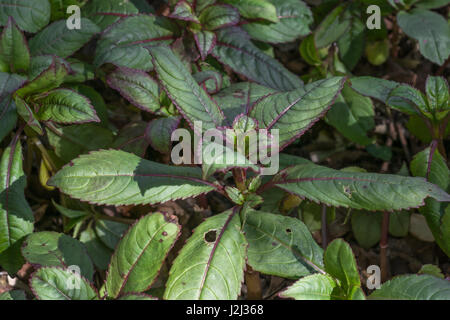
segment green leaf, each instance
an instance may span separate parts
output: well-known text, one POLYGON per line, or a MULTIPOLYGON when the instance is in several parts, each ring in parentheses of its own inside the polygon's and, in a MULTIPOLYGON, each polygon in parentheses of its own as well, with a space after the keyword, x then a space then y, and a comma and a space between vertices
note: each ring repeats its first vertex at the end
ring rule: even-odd
POLYGON ((241 229, 239 216, 234 209, 208 218, 196 228, 194 232, 180 252, 172 265, 164 294, 164 299, 171 300, 232 300, 237 299, 241 291, 241 287, 244 277, 245 260, 247 243, 241 229))
POLYGON ((323 268, 323 251, 313 239, 311 234, 307 228, 299 219, 253 210, 247 213, 246 220, 244 227, 246 238, 249 244, 248 253, 248 262, 252 269, 259 271, 265 274, 275 275, 281 277, 294 279, 317 272, 324 273, 323 268))
POLYGON ((266 24, 258 22, 253 22, 243 25, 243 29, 248 32, 252 39, 270 43, 283 43, 295 41, 298 38, 306 35, 310 33, 310 29, 309 27, 313 21, 312 12, 303 1, 293 0, 272 0, 271 2, 275 5, 279 22, 266 24))
POLYGON ((209 54, 210 54, 214 47, 216 42, 216 35, 214 32, 210 31, 200 31, 194 33, 194 37, 196 44, 201 56, 202 60, 205 60, 209 54))
MULTIPOLYGON (((447 190, 450 183, 450 173, 445 160, 439 153, 435 144, 431 147, 427 148, 414 156, 414 157, 410 164, 411 173, 415 176, 424 177, 430 182, 445 190, 447 190)), ((437 243, 447 255, 450 255, 450 239, 445 236, 442 228, 443 226, 443 220, 448 203, 440 203, 432 199, 426 199, 425 206, 419 209, 421 213, 425 216, 428 225, 437 243)))
POLYGON ((263 98, 253 105, 249 115, 256 119, 259 124, 259 128, 265 128, 268 130, 279 129, 279 138, 280 150, 287 146, 300 136, 325 114, 334 102, 337 96, 342 89, 345 81, 344 77, 334 77, 332 78, 320 80, 306 85, 298 89, 288 92, 270 94, 263 98))
POLYGON ((9 290, 11 291, 7 291, 1 294, 0 295, 0 301, 3 300, 26 300, 25 292, 22 290, 9 290))
POLYGON ((428 100, 428 107, 430 112, 435 113, 439 111, 449 111, 449 103, 450 99, 448 83, 443 77, 438 77, 428 76, 426 83, 426 93, 428 100))
POLYGON ((37 270, 30 278, 30 286, 37 299, 42 300, 97 300, 98 296, 92 284, 76 273, 56 267, 45 267, 37 270), (78 284, 80 288, 75 288, 78 284))
POLYGON ((333 106, 328 112, 325 119, 343 135, 350 140, 359 144, 364 145, 369 145, 372 141, 367 135, 367 132, 373 129, 375 125, 374 120, 375 113, 373 104, 370 98, 364 97, 352 89, 347 85, 345 85, 333 106))
POLYGON ((315 274, 303 278, 299 280, 282 292, 280 293, 280 297, 287 298, 292 298, 296 300, 332 300, 340 297, 332 292, 337 288, 337 285, 333 279, 329 275, 319 274, 315 274))
POLYGON ((215 128, 221 124, 224 117, 219 107, 197 83, 178 57, 167 47, 157 46, 159 47, 147 47, 151 55, 155 69, 162 86, 168 95, 192 127, 194 126, 194 121, 202 121, 202 126, 204 131, 211 128, 215 128))
POLYGON ((215 186, 211 183, 201 180, 201 173, 197 168, 181 167, 173 167, 142 159, 132 154, 116 150, 102 150, 78 157, 51 178, 48 184, 57 187, 63 192, 75 198, 92 203, 114 205, 158 203, 191 197, 214 190, 215 186))
POLYGON ((360 279, 355 258, 350 246, 346 242, 341 239, 336 239, 329 244, 324 254, 324 263, 326 272, 335 278, 339 280, 340 284, 344 291, 348 298, 354 290, 355 286, 357 288, 361 287, 360 279))
POLYGON ((351 223, 353 235, 357 241, 359 245, 365 249, 368 249, 378 243, 381 237, 381 222, 382 218, 379 212, 352 211, 351 223))
POLYGON ((98 67, 105 63, 111 63, 116 65, 135 69, 148 70, 152 69, 152 65, 150 56, 148 52, 144 47, 150 43, 154 44, 167 43, 172 37, 175 31, 175 27, 167 18, 163 17, 144 15, 140 15, 132 16, 122 19, 103 32, 97 44, 94 62, 94 66, 98 67))
POLYGON ((302 87, 303 83, 299 77, 289 71, 280 63, 275 59, 265 54, 250 41, 248 34, 238 27, 229 27, 217 31, 217 42, 212 53, 219 61, 228 66, 236 72, 245 76, 251 80, 268 87, 282 91, 287 91, 302 87))
POLYGON ((175 6, 169 17, 175 19, 194 22, 195 23, 199 23, 199 21, 197 17, 193 11, 191 4, 185 1, 179 1, 175 6))
POLYGON ((67 75, 64 80, 65 83, 82 83, 89 80, 93 80, 95 77, 95 70, 93 66, 92 65, 82 61, 76 59, 70 58, 66 62, 70 63, 70 67, 72 70, 72 74, 67 75))
POLYGON ((375 290, 369 297, 369 299, 384 300, 450 300, 450 282, 430 275, 403 275, 395 277, 391 280, 383 284, 380 289, 375 290))
POLYGON ((353 89, 363 95, 371 97, 386 103, 392 90, 399 86, 399 83, 392 81, 382 79, 369 76, 364 76, 360 77, 354 77, 350 79, 350 84, 353 89))
POLYGON ((33 33, 37 32, 49 23, 50 17, 50 4, 48 0, 35 0, 31 1, 27 0, 0 0, 0 25, 3 26, 7 25, 8 19, 10 16, 14 18, 19 28, 27 32, 33 33))
MULTIPOLYGON (((49 68, 56 59, 60 64, 66 65, 65 66, 68 71, 69 72, 74 71, 71 68, 70 64, 65 60, 61 58, 56 56, 47 55, 44 55, 40 56, 35 56, 31 58, 29 70, 28 75, 28 80, 31 81, 38 77, 41 73, 49 68)), ((68 75, 67 74, 66 78, 70 76, 68 75)))
POLYGON ((98 269, 103 270, 107 270, 110 262, 113 251, 104 245, 98 238, 92 228, 85 229, 80 235, 80 241, 85 244, 86 249, 94 264, 98 269))
MULTIPOLYGON (((150 133, 148 128, 149 124, 140 120, 139 122, 132 122, 120 129, 120 130, 117 134, 111 147, 117 149, 131 153, 133 153, 138 156, 144 157, 147 149, 150 143, 149 140, 150 133)), ((166 132, 158 132, 156 129, 155 133, 158 139, 164 136, 160 141, 166 140, 166 132)), ((168 148, 170 141, 170 134, 166 143, 168 148)), ((161 120, 166 118, 158 118, 151 121, 156 121, 161 120)))
POLYGON ((407 236, 409 230, 410 218, 410 213, 405 211, 401 211, 399 212, 394 212, 390 213, 389 222, 389 234, 390 234, 396 237, 403 237, 407 236))
POLYGON ((229 4, 238 9, 240 14, 245 18, 264 19, 273 22, 277 22, 279 21, 276 8, 270 1, 266 0, 223 0, 223 2, 229 4))
POLYGON ((205 8, 198 17, 202 25, 205 30, 214 30, 228 26, 236 25, 239 21, 240 16, 238 11, 233 7, 227 5, 221 4, 215 4, 205 8))
POLYGON ((388 211, 406 209, 423 205, 425 198, 431 197, 439 201, 446 202, 450 201, 450 195, 437 186, 427 182, 422 178, 407 177, 396 175, 359 172, 345 172, 313 164, 306 164, 291 167, 280 172, 274 181, 275 185, 287 191, 314 201, 324 203, 328 205, 375 211, 388 211))
POLYGON ((17 116, 16 105, 12 97, 12 93, 17 89, 24 83, 26 79, 18 75, 0 72, 0 88, 2 88, 0 91, 0 123, 2 124, 0 127, 0 142, 14 129, 17 122, 17 116))
POLYGON ((30 63, 30 53, 27 44, 26 38, 18 28, 13 18, 10 17, 7 24, 2 33, 0 37, 0 64, 8 65, 11 73, 24 73, 28 70, 30 63))
POLYGON ((23 243, 27 236, 25 236, 18 240, 12 245, 7 249, 0 253, 0 265, 3 269, 7 271, 9 275, 15 275, 22 267, 25 263, 25 259, 23 257, 21 252, 21 248, 23 243))
POLYGON ((66 163, 75 158, 81 154, 91 151, 109 147, 113 142, 114 137, 112 131, 96 124, 90 124, 86 124, 67 126, 59 128, 55 128, 51 130, 47 128, 46 129, 50 145, 54 148, 55 154, 59 157, 66 163))
POLYGON ((51 64, 48 68, 43 71, 35 78, 16 91, 15 95, 22 98, 37 93, 46 92, 59 87, 69 72, 67 67, 61 60, 54 56, 51 64))
POLYGON ((431 11, 420 9, 414 9, 408 12, 400 11, 397 15, 397 20, 400 27, 408 36, 418 41, 419 45, 419 49, 422 55, 429 60, 439 65, 443 65, 449 56, 450 54, 450 27, 447 22, 446 19, 437 13, 431 11))
POLYGON ((171 139, 172 132, 177 129, 181 119, 181 117, 168 117, 153 119, 148 125, 146 132, 148 141, 152 148, 163 154, 169 154, 171 151, 172 142, 171 139))
POLYGON ((424 264, 418 272, 418 274, 427 274, 432 275, 439 278, 444 279, 445 279, 445 277, 441 270, 438 266, 431 264, 424 264))
POLYGON ((30 51, 33 56, 49 54, 59 56, 63 58, 70 56, 84 46, 96 33, 100 32, 100 29, 93 22, 86 18, 81 18, 81 29, 68 29, 66 25, 66 20, 60 20, 53 23, 37 34, 30 40, 30 51))
POLYGON ((28 126, 32 128, 32 130, 41 135, 43 134, 43 131, 39 121, 38 121, 34 112, 25 100, 21 99, 20 97, 16 97, 15 100, 18 115, 25 121, 28 126))
POLYGON ((416 7, 426 9, 434 9, 442 7, 447 5, 450 4, 450 0, 428 0, 424 1, 424 0, 417 3, 415 5, 416 7))
POLYGON ((72 219, 77 218, 84 217, 89 215, 91 214, 87 211, 79 210, 75 210, 64 207, 58 204, 52 199, 52 202, 56 209, 64 216, 72 219))
POLYGON ((139 13, 138 9, 134 5, 134 4, 128 1, 118 0, 95 0, 87 3, 83 8, 83 14, 103 30, 124 16, 139 13))
POLYGON ((95 228, 95 232, 99 240, 109 248, 112 250, 116 249, 117 244, 123 236, 124 233, 129 229, 129 225, 117 222, 104 220, 100 220, 96 222, 95 228))
POLYGON ((141 293, 139 294, 132 293, 121 296, 117 299, 120 300, 158 300, 158 299, 146 294, 141 293))
POLYGON ((145 72, 126 68, 119 68, 108 75, 106 80, 109 86, 117 91, 132 104, 147 112, 156 112, 159 108, 159 88, 157 82, 145 72))
POLYGON ((357 17, 353 16, 350 27, 349 27, 348 31, 341 36, 338 41, 339 52, 339 56, 342 61, 349 70, 352 70, 357 64, 362 56, 364 52, 365 44, 365 35, 366 25, 357 17))
POLYGON ((237 83, 234 83, 229 87, 222 90, 213 96, 214 99, 223 111, 226 125, 231 127, 235 118, 243 112, 247 110, 258 100, 264 96, 276 92, 276 90, 269 88, 250 82, 241 82, 237 83))
POLYGON ((315 44, 314 36, 315 35, 311 34, 310 35, 303 39, 300 45, 299 50, 300 53, 302 58, 309 64, 313 66, 320 66, 322 62, 315 44))
POLYGON ((117 298, 120 294, 146 291, 156 278, 165 258, 179 235, 180 231, 180 227, 177 222, 173 217, 169 217, 157 212, 146 216, 133 225, 120 242, 111 260, 106 281, 106 289, 109 297, 117 298))
POLYGON ((70 266, 76 266, 80 268, 81 275, 92 281, 94 270, 91 259, 87 254, 86 249, 82 243, 75 239, 65 234, 49 231, 43 231, 41 232, 36 232, 28 236, 22 247, 22 254, 26 261, 32 264, 47 267, 56 266, 66 268, 70 266))
POLYGON ((349 29, 351 21, 352 20, 350 14, 345 5, 340 5, 325 17, 317 28, 315 32, 315 42, 317 47, 321 48, 325 47, 338 40, 349 29))
POLYGON ((24 192, 26 184, 26 177, 23 170, 22 157, 22 148, 19 141, 14 140, 12 144, 4 150, 0 163, 0 253, 8 248, 23 237, 33 232, 34 224, 34 218, 33 213, 25 197, 24 192))
POLYGON ((74 91, 67 89, 57 89, 47 93, 41 98, 35 100, 35 103, 39 106, 39 110, 37 113, 37 119, 44 121, 51 121, 57 123, 69 124, 72 123, 100 122, 100 120, 97 116, 94 108, 88 99, 74 91))

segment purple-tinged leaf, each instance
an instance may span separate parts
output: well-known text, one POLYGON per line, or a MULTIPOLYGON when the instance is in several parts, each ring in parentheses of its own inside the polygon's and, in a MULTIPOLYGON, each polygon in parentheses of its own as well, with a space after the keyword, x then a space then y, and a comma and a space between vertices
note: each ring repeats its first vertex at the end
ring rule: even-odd
POLYGON ((17 115, 16 106, 14 101, 12 97, 12 93, 21 86, 22 86, 26 79, 18 75, 0 72, 0 124, 0 142, 8 135, 15 126, 17 121, 17 115))
POLYGON ((208 31, 201 31, 194 33, 194 38, 202 60, 205 60, 207 56, 211 53, 215 45, 216 41, 216 36, 214 32, 208 31))
POLYGON ((28 70, 30 63, 30 54, 25 36, 22 33, 17 26, 13 18, 9 16, 8 22, 2 33, 0 37, 0 65, 8 65, 10 73, 24 73, 28 70))
POLYGON ((93 1, 89 1, 83 8, 83 14, 103 30, 121 18, 132 14, 136 14, 139 12, 138 10, 131 1, 117 0, 97 0, 93 1))
POLYGON ((175 6, 172 12, 169 16, 170 18, 198 23, 199 23, 199 19, 196 16, 190 4, 185 1, 179 1, 175 6))
POLYGON ((239 23, 240 17, 238 10, 233 7, 229 5, 223 4, 214 4, 205 8, 201 13, 199 17, 201 23, 203 28, 207 30, 216 30, 222 28, 236 25, 239 23))
POLYGON ((171 150, 172 143, 171 138, 172 133, 178 126, 182 117, 168 117, 166 118, 160 118, 152 120, 149 124, 146 131, 146 135, 152 147, 153 148, 161 153, 165 154, 169 154, 171 150))
POLYGON ((49 0, 0 0, 0 25, 5 26, 10 16, 14 18, 21 30, 32 33, 36 33, 37 32, 48 24, 50 20, 51 7, 49 0))

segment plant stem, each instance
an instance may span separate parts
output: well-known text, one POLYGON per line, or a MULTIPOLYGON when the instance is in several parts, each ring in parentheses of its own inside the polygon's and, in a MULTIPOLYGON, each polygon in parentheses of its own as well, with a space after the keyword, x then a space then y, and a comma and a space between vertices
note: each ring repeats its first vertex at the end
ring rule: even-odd
POLYGON ((322 248, 325 250, 328 244, 327 227, 327 209, 325 204, 322 204, 321 224, 322 243, 322 248))
POLYGON ((388 247, 389 220, 390 215, 389 212, 385 211, 384 213, 383 211, 382 226, 381 230, 380 249, 380 261, 381 277, 381 281, 383 282, 387 281, 388 278, 390 273, 389 270, 389 265, 387 253, 388 247))
POLYGON ((247 300, 261 300, 262 298, 262 291, 260 277, 259 272, 255 271, 248 265, 247 266, 247 270, 245 273, 245 281, 247 288, 247 300))

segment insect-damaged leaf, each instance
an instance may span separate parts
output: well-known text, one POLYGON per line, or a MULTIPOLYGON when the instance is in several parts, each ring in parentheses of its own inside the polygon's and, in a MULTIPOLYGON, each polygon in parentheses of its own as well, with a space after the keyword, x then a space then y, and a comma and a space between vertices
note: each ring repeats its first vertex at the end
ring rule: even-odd
POLYGON ((146 291, 154 281, 168 252, 171 248, 179 235, 180 227, 176 222, 158 212, 146 216, 132 226, 119 243, 111 260, 106 281, 106 289, 109 296, 115 298, 121 294, 134 292, 136 293, 146 291))
POLYGON ((166 286, 164 298, 170 300, 184 299, 182 300, 229 300, 236 299, 240 293, 244 274, 246 248, 247 244, 244 236, 241 231, 240 220, 236 210, 230 210, 209 218, 197 227, 173 263, 166 286))
POLYGON ((63 192, 75 198, 99 204, 118 205, 152 203, 156 203, 191 197, 214 190, 215 186, 209 182, 201 180, 201 169, 186 167, 174 167, 142 159, 133 154, 116 150, 101 150, 76 158, 51 178, 48 184, 59 188, 63 192))

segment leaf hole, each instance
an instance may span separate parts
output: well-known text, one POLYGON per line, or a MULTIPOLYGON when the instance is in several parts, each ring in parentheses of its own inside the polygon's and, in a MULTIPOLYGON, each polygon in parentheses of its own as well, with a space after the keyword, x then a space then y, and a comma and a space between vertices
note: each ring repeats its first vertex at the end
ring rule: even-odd
POLYGON ((290 228, 288 228, 284 231, 286 231, 286 233, 290 234, 292 231, 290 228))
POLYGON ((169 234, 165 231, 163 231, 162 234, 163 236, 167 236, 169 234))
POLYGON ((204 234, 204 238, 205 242, 210 243, 214 243, 216 241, 217 235, 217 230, 210 230, 204 234))

